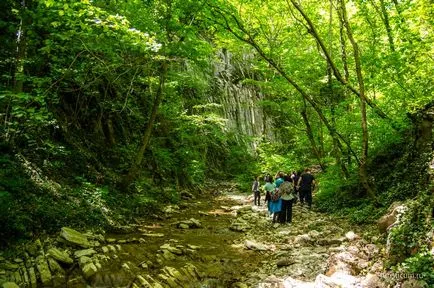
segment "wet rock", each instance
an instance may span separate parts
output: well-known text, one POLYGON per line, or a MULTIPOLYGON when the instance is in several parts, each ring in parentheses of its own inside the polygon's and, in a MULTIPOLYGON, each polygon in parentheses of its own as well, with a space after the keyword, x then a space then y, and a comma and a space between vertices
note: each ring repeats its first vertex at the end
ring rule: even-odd
POLYGON ((98 241, 101 242, 105 242, 105 237, 103 235, 99 234, 94 234, 90 232, 87 232, 83 234, 90 240, 98 241))
POLYGON ((43 285, 47 285, 51 282, 52 278, 52 275, 50 271, 49 266, 46 260, 43 256, 38 256, 36 260, 36 266, 40 276, 40 279, 43 285))
POLYGON ((64 286, 65 280, 65 272, 63 268, 61 267, 57 261, 51 258, 48 258, 48 261, 52 276, 53 287, 60 287, 64 286))
POLYGON ((35 257, 43 254, 43 250, 42 245, 40 239, 38 239, 33 242, 27 245, 26 246, 26 250, 30 255, 35 257))
POLYGON ((31 286, 33 288, 37 286, 37 280, 35 270, 33 267, 30 267, 28 270, 28 274, 31 286))
POLYGON ((7 262, 3 262, 5 263, 0 263, 0 268, 7 270, 11 270, 14 271, 18 269, 19 269, 20 265, 13 263, 7 262))
POLYGON ((165 236, 164 234, 160 233, 143 233, 142 236, 149 237, 156 237, 160 238, 165 236))
POLYGON ((187 247, 193 250, 197 250, 201 248, 201 246, 194 245, 188 244, 187 243, 187 247))
POLYGON ((164 207, 163 211, 165 214, 180 213, 180 211, 178 210, 180 210, 179 206, 175 205, 169 205, 165 207, 164 207))
POLYGON ((19 288, 19 286, 14 282, 6 282, 2 284, 2 288, 19 288))
POLYGON ((186 275, 191 279, 201 279, 202 276, 201 275, 197 269, 193 264, 188 263, 180 270, 184 271, 185 276, 186 275))
POLYGON ((89 248, 90 244, 86 236, 83 234, 77 231, 67 227, 62 227, 61 230, 60 236, 67 241, 72 244, 74 244, 85 248, 89 248))
POLYGON ((162 250, 161 253, 162 253, 162 257, 166 260, 170 261, 175 259, 176 258, 175 254, 174 254, 167 250, 162 250))
POLYGON ((293 259, 289 258, 282 258, 278 260, 277 260, 276 264, 278 268, 282 267, 289 266, 295 263, 295 261, 293 259))
POLYGON ((198 220, 194 218, 189 218, 191 219, 181 221, 177 223, 177 227, 182 229, 197 228, 201 228, 202 226, 201 222, 198 220))
POLYGON ((178 255, 182 255, 183 253, 181 249, 174 247, 167 243, 165 244, 161 246, 160 245, 160 249, 164 251, 165 250, 166 250, 174 254, 178 255))
POLYGON ((246 221, 241 219, 238 219, 233 222, 232 223, 229 228, 230 230, 238 232, 245 232, 251 229, 252 229, 251 225, 247 222, 246 221))
POLYGON ((72 264, 73 262, 73 260, 66 251, 62 251, 57 248, 50 248, 47 253, 47 257, 48 256, 62 263, 68 264, 72 264))
POLYGON ((269 250, 269 248, 265 245, 261 243, 258 243, 254 241, 250 240, 245 240, 244 245, 246 248, 250 250, 263 251, 269 250))
POLYGON ((129 225, 125 225, 111 226, 110 228, 110 232, 118 234, 121 234, 134 233, 132 232, 136 231, 136 225, 132 225, 133 224, 129 225))
POLYGON ((177 226, 178 228, 183 229, 189 229, 190 227, 190 226, 184 223, 179 223, 177 226))
POLYGON ((79 266, 82 267, 83 267, 88 263, 92 262, 92 259, 86 256, 82 256, 81 258, 80 256, 78 263, 79 261, 79 266))
POLYGON ((137 275, 136 279, 140 284, 143 287, 148 288, 153 287, 143 276, 139 275, 137 275))
POLYGON ((87 279, 94 275, 98 270, 94 263, 90 262, 86 264, 85 264, 82 269, 83 274, 86 279, 87 279))
POLYGON ((61 267, 57 261, 51 258, 49 258, 48 261, 49 266, 51 271, 53 275, 64 275, 65 273, 64 269, 61 267))
POLYGON ((310 244, 312 242, 312 238, 307 234, 301 234, 303 235, 299 235, 294 238, 294 243, 302 245, 310 244))
POLYGON ((132 270, 131 269, 128 264, 129 263, 123 263, 121 267, 123 267, 121 268, 128 271, 132 270))
POLYGON ((191 193, 186 191, 181 191, 180 195, 181 199, 185 200, 189 200, 197 198, 191 193))
POLYGON ((83 256, 91 256, 97 253, 94 249, 90 248, 91 249, 78 250, 74 252, 74 256, 75 258, 79 258, 83 256))
POLYGON ((245 206, 241 206, 240 208, 236 207, 239 209, 235 209, 237 213, 237 216, 240 216, 254 212, 253 211, 252 207, 251 205, 247 205, 245 206))
POLYGON ((315 242, 319 245, 322 246, 326 246, 341 245, 343 241, 342 239, 319 239, 315 242))

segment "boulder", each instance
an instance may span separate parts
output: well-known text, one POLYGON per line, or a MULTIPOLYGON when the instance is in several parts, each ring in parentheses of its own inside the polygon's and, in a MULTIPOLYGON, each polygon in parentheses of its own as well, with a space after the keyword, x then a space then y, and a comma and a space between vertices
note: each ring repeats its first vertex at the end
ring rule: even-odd
POLYGON ((66 227, 62 227, 61 230, 60 236, 68 242, 85 248, 89 248, 90 244, 86 236, 83 234, 73 229, 66 227))
POLYGON ((377 226, 380 232, 384 233, 397 221, 399 214, 403 212, 406 208, 402 203, 396 202, 389 207, 387 213, 380 218, 377 222, 377 226))
POLYGON ((48 256, 62 263, 68 264, 72 264, 73 262, 73 260, 66 251, 62 251, 57 248, 50 248, 47 252, 47 256, 48 256))

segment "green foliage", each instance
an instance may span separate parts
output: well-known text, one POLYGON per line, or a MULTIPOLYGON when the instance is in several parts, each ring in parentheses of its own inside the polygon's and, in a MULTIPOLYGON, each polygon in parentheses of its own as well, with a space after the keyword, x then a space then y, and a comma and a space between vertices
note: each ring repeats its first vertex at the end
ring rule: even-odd
POLYGON ((405 211, 403 218, 398 226, 393 227, 389 235, 390 249, 390 257, 389 259, 391 264, 396 264, 403 261, 403 260, 419 251, 423 254, 424 248, 428 246, 431 240, 429 236, 428 236, 432 226, 430 222, 430 218, 434 204, 432 198, 431 192, 426 191, 419 196, 417 200, 410 202, 408 207, 408 211, 405 211))
POLYGON ((337 166, 330 166, 325 172, 320 174, 317 179, 319 188, 315 196, 316 204, 320 211, 335 213, 340 213, 343 215, 351 216, 353 221, 361 223, 367 219, 363 219, 363 215, 370 215, 367 212, 371 204, 367 200, 363 199, 364 193, 359 184, 359 180, 357 174, 353 171, 350 179, 345 179, 337 166))
POLYGON ((425 282, 430 286, 434 285, 434 270, 432 269, 434 266, 434 258, 433 256, 427 247, 423 247, 421 251, 410 257, 409 257, 398 266, 397 270, 404 273, 408 273, 414 275, 418 275, 419 278, 425 282))

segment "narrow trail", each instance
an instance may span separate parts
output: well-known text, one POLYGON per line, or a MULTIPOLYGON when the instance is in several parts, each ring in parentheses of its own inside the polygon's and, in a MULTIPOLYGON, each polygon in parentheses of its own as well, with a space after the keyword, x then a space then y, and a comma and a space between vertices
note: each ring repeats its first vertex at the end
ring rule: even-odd
POLYGON ((122 233, 101 235, 81 234, 89 243, 87 248, 64 236, 42 243, 39 252, 23 259, 3 259, 0 263, 4 270, 0 273, 0 279, 14 282, 21 287, 207 287, 340 287, 366 287, 366 277, 357 275, 373 275, 382 269, 380 262, 372 261, 379 255, 379 247, 358 238, 358 231, 350 232, 350 226, 344 221, 295 205, 293 211, 293 223, 283 225, 271 223, 265 206, 252 206, 251 196, 239 194, 229 185, 220 190, 218 198, 205 193, 196 199, 191 195, 178 205, 167 206, 164 213, 152 219, 137 219, 137 223, 124 227, 122 233), (72 260, 66 262, 65 256, 72 260), (64 258, 54 254, 63 254, 64 258))

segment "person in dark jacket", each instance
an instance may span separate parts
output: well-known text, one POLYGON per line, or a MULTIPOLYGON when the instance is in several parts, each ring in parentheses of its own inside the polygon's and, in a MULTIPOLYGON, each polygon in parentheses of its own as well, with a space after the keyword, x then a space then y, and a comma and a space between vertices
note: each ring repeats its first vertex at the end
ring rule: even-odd
POLYGON ((310 169, 306 168, 304 172, 300 177, 297 184, 299 190, 300 196, 300 201, 301 205, 303 205, 305 201, 307 203, 309 208, 311 208, 312 204, 312 190, 314 189, 315 185, 315 180, 314 176, 310 173, 310 169))

